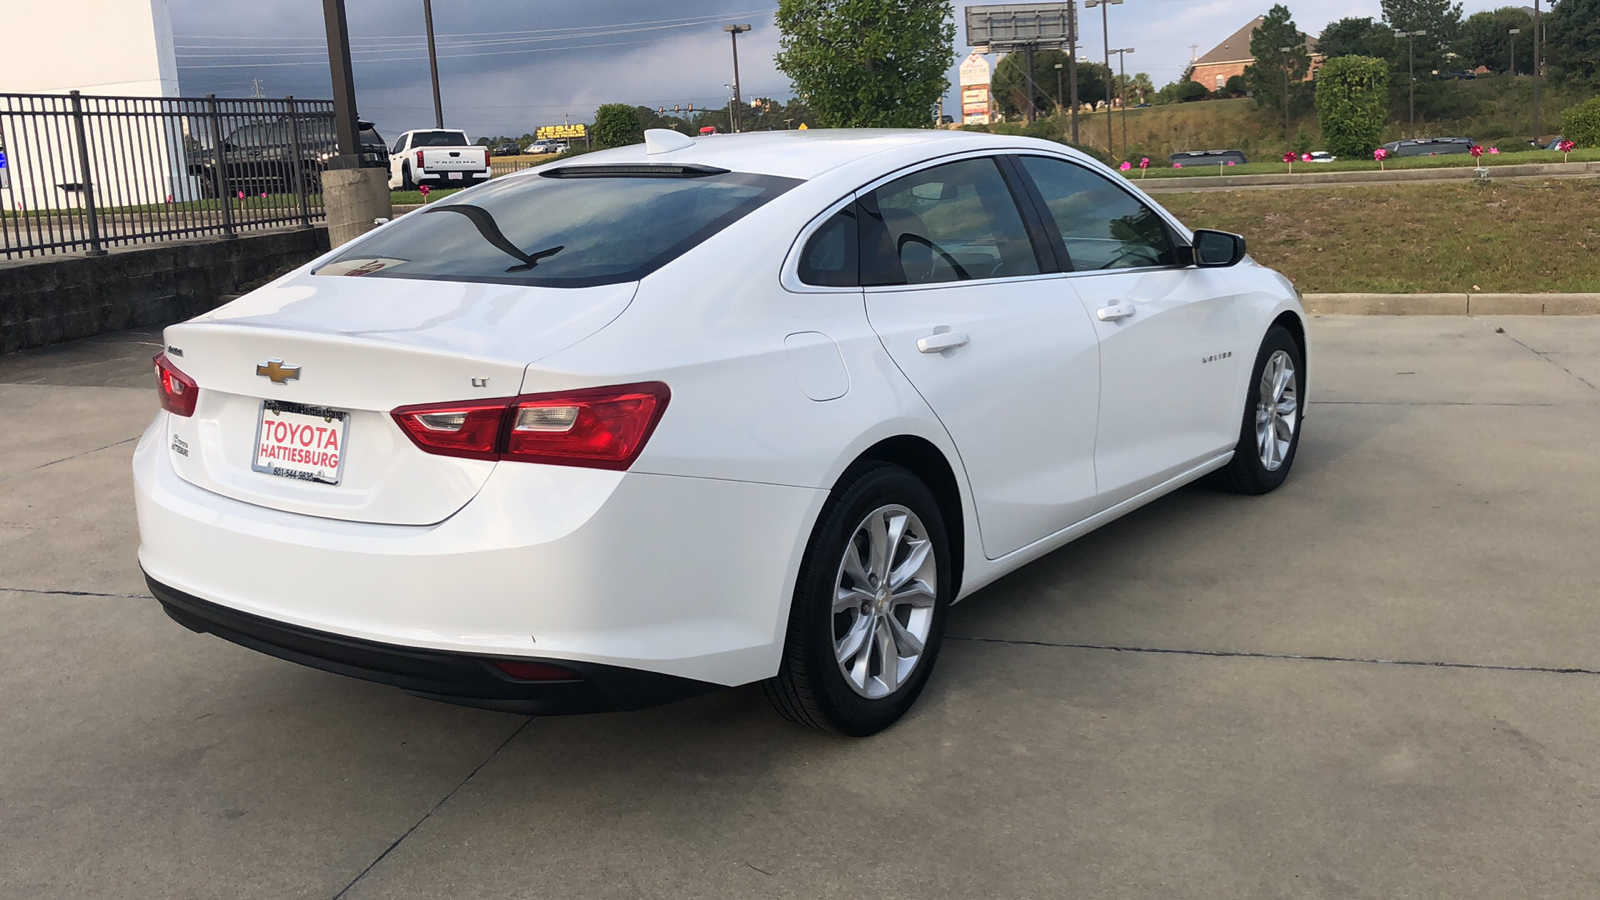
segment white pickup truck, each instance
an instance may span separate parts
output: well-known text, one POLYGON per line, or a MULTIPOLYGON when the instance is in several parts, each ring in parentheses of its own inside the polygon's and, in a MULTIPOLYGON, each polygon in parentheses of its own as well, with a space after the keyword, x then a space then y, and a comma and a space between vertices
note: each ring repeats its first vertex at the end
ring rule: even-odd
POLYGON ((472 144, 464 131, 445 129, 409 130, 400 135, 390 150, 389 164, 390 168, 389 186, 393 190, 414 190, 424 183, 434 188, 449 187, 467 187, 490 179, 489 153, 488 148, 472 144))

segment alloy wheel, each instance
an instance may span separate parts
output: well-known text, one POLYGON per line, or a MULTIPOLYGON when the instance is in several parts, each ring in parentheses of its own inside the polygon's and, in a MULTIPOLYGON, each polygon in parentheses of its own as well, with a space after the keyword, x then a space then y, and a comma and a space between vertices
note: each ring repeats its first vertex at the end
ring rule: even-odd
POLYGON ((910 679, 923 656, 933 622, 937 591, 937 561, 932 543, 919 517, 905 506, 887 505, 873 511, 863 519, 851 535, 838 571, 832 608, 833 642, 836 660, 846 682, 856 693, 871 700, 890 696, 910 679))
POLYGON ((1292 445, 1298 421, 1298 381, 1293 359, 1287 351, 1280 349, 1273 352, 1264 365, 1259 385, 1255 424, 1257 445, 1261 463, 1267 471, 1275 471, 1282 466, 1292 445))

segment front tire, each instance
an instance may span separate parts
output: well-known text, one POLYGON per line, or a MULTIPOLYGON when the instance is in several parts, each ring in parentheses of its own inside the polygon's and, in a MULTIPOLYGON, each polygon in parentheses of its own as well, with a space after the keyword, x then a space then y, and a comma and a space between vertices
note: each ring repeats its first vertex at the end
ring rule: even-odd
POLYGON ((953 586, 949 542, 939 506, 929 489, 908 470, 892 464, 873 464, 850 472, 825 505, 799 573, 779 675, 764 683, 764 691, 782 716, 798 724, 847 736, 869 736, 893 724, 910 708, 925 685, 937 657, 953 586))
POLYGON ((1267 333, 1260 347, 1251 375, 1238 443, 1231 462, 1218 472, 1216 482, 1222 488, 1236 493, 1256 495, 1273 491, 1285 481, 1293 464, 1300 439, 1304 389, 1304 357, 1299 345, 1285 328, 1275 325, 1267 333))

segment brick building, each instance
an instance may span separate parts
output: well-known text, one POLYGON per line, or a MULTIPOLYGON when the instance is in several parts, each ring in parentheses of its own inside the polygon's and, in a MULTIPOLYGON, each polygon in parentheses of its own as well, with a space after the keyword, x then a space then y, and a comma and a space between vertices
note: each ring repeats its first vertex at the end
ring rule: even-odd
MULTIPOLYGON (((1252 35, 1264 20, 1264 16, 1258 16, 1249 23, 1192 63, 1191 79, 1211 91, 1221 90, 1231 77, 1243 75, 1245 68, 1255 62, 1250 47, 1252 35)), ((1311 56, 1311 64, 1305 79, 1310 81, 1325 58, 1316 52, 1316 40, 1309 36, 1304 36, 1307 49, 1311 56)))

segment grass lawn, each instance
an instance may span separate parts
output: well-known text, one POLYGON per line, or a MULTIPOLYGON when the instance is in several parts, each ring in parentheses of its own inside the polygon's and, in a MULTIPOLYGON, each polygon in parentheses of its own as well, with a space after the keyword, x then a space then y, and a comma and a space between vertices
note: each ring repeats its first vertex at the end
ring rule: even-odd
MULTIPOLYGON (((1414 157, 1386 160, 1382 168, 1388 170, 1443 168, 1473 169, 1477 166, 1492 167, 1511 165, 1600 161, 1600 149, 1575 150, 1566 156, 1558 152, 1533 150, 1484 155, 1475 161, 1469 154, 1414 157)), ((1290 172, 1290 167, 1280 160, 1231 166, 1193 165, 1173 169, 1164 159, 1152 159, 1146 178, 1211 176, 1224 175, 1282 175, 1290 172)), ((1293 174, 1309 174, 1349 171, 1377 172, 1380 168, 1376 161, 1367 160, 1337 160, 1327 163, 1294 163, 1293 174)), ((1132 180, 1140 180, 1139 170, 1135 168, 1123 174, 1132 180)))
POLYGON ((1303 292, 1600 292, 1600 180, 1581 178, 1542 181, 1345 187, 1317 189, 1225 191, 1162 194, 1156 199, 1188 225, 1245 234, 1251 257, 1288 275, 1303 292))

